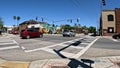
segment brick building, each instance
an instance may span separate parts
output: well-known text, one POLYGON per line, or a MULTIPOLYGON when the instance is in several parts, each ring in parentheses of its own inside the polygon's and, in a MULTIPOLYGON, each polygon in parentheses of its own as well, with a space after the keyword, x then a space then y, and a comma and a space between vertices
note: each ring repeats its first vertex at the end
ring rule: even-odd
POLYGON ((116 20, 116 32, 119 33, 120 33, 120 8, 116 8, 115 10, 116 20))
POLYGON ((100 34, 103 36, 110 36, 117 33, 120 33, 120 8, 116 8, 115 10, 103 10, 101 15, 100 22, 100 34))

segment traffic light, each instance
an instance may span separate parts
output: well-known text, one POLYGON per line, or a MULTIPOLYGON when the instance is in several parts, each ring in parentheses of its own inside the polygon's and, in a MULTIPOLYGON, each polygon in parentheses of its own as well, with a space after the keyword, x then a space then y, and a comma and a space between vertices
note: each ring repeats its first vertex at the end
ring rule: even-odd
POLYGON ((42 19, 42 23, 44 21, 43 17, 42 19))
POLYGON ((70 21, 72 24, 72 19, 70 21))
POLYGON ((77 18, 77 22, 79 22, 80 18, 77 18))
POLYGON ((106 5, 105 0, 102 0, 102 5, 105 6, 106 5))

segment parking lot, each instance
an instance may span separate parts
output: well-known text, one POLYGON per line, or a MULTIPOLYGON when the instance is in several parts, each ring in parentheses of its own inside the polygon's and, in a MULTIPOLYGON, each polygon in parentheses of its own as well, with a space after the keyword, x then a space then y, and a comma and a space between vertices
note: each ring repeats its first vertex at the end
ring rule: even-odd
POLYGON ((0 38, 1 41, 3 41, 5 42, 1 42, 0 49, 0 57, 7 60, 18 61, 31 61, 43 59, 52 59, 59 58, 63 57, 62 58, 66 57, 73 58, 77 58, 81 56, 92 44, 93 43, 95 42, 96 38, 96 37, 82 35, 78 35, 75 37, 62 37, 62 35, 50 35, 52 34, 48 35, 47 34, 42 37, 44 38, 36 38, 26 39, 22 39, 17 35, 9 37, 6 37, 0 38))

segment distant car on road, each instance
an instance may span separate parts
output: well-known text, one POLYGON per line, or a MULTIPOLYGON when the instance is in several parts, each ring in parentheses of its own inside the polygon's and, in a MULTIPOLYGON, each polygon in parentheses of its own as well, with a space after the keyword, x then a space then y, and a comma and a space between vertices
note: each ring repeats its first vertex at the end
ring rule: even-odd
POLYGON ((62 33, 63 37, 67 36, 71 37, 75 37, 75 33, 73 31, 69 30, 64 30, 63 35, 62 33))
POLYGON ((43 33, 38 31, 38 30, 30 28, 28 29, 21 30, 20 37, 30 39, 28 38, 35 37, 43 37, 43 33))
POLYGON ((14 34, 19 34, 19 31, 15 30, 10 33, 14 34))
POLYGON ((120 39, 120 33, 118 34, 114 34, 112 37, 115 39, 120 39))

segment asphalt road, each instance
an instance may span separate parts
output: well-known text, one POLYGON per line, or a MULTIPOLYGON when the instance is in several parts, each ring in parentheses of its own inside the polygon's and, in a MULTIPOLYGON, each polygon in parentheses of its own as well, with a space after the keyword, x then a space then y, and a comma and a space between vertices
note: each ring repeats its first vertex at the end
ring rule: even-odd
POLYGON ((62 35, 44 35, 44 37, 42 38, 38 38, 24 39, 20 39, 20 37, 18 36, 6 37, 0 38, 0 41, 4 41, 5 42, 0 42, 1 43, 0 46, 0 57, 7 60, 14 61, 31 61, 47 59, 64 58, 68 57, 70 58, 74 56, 75 57, 78 57, 82 55, 79 55, 75 56, 77 54, 81 52, 81 50, 83 54, 84 53, 83 51, 92 41, 96 39, 95 37, 86 36, 82 35, 78 35, 75 37, 62 37, 62 35))
POLYGON ((17 36, 5 37, 0 38, 0 57, 7 60, 14 61, 31 61, 47 59, 64 58, 85 58, 102 57, 115 56, 119 56, 120 54, 120 40, 117 40, 117 41, 111 38, 101 38, 89 36, 82 35, 78 35, 75 37, 62 37, 62 35, 44 35, 44 37, 42 38, 38 38, 24 39, 20 39, 20 37, 16 35, 17 36))
POLYGON ((83 56, 82 54, 82 58, 91 58, 95 57, 93 58, 98 57, 105 57, 116 56, 120 56, 120 39, 116 40, 109 37, 107 38, 100 38, 91 46, 92 47, 88 49, 86 53, 85 52, 83 56))

